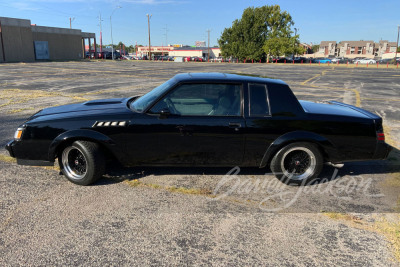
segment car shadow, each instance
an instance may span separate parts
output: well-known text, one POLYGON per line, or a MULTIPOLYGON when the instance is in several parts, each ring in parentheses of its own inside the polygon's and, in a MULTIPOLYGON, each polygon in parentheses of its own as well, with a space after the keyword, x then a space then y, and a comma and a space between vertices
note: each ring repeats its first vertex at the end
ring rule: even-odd
MULTIPOLYGON (((236 167, 148 167, 144 166, 136 167, 122 167, 118 164, 114 164, 108 167, 107 174, 103 177, 107 179, 100 179, 95 185, 104 185, 118 183, 127 180, 127 181, 142 179, 149 176, 178 175, 226 175, 236 167)), ((305 186, 312 186, 317 184, 326 183, 344 176, 355 176, 367 174, 383 174, 400 172, 400 150, 394 147, 386 160, 363 161, 355 162, 346 162, 343 167, 338 169, 329 165, 325 165, 318 179, 317 179, 312 183, 305 184, 305 186)), ((259 176, 268 175, 268 177, 272 177, 273 175, 268 167, 262 169, 255 167, 241 167, 238 176, 259 176)))

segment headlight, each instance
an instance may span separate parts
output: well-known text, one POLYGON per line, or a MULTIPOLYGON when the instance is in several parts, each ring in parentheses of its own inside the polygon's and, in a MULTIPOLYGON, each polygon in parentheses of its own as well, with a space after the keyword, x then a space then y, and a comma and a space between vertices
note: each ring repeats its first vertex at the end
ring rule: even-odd
POLYGON ((18 128, 15 133, 14 135, 14 139, 16 140, 20 140, 23 132, 24 128, 18 128))

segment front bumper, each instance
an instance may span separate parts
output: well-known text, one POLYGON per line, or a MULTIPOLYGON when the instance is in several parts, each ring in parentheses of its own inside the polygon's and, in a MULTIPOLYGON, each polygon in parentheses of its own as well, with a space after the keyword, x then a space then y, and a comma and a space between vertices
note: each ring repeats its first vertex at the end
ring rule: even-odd
POLYGON ((5 148, 9 153, 11 157, 17 158, 17 164, 19 165, 38 166, 54 166, 54 162, 47 161, 43 160, 39 160, 33 159, 35 160, 30 159, 26 159, 18 158, 18 154, 17 156, 15 152, 16 141, 14 139, 6 144, 5 148))
POLYGON ((12 146, 15 141, 13 140, 9 142, 8 142, 5 147, 5 148, 9 153, 11 157, 15 157, 13 151, 12 146))

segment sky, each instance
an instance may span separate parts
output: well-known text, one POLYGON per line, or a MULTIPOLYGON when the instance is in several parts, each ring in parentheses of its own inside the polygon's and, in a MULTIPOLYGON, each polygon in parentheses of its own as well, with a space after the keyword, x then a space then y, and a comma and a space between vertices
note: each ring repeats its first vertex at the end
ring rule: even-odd
POLYGON ((111 36, 110 15, 111 18, 114 45, 120 41, 127 45, 133 45, 137 44, 148 45, 148 35, 147 14, 151 14, 150 24, 151 28, 151 45, 175 44, 194 45, 196 41, 206 41, 208 28, 210 31, 210 46, 218 45, 217 41, 224 29, 231 26, 233 21, 240 18, 245 8, 252 6, 256 7, 266 5, 280 5, 281 10, 287 11, 291 15, 300 36, 300 42, 318 44, 323 41, 372 40, 376 42, 380 40, 387 40, 395 42, 397 38, 397 29, 400 22, 400 0, 345 0, 328 1, 324 0, 310 0, 306 1, 292 0, 271 1, 265 0, 171 0, 101 0, 96 1, 84 0, 0 0, 0 17, 9 17, 31 20, 32 25, 69 28, 72 17, 72 28, 95 33, 99 44, 100 26, 100 15, 102 28, 103 44, 111 44, 111 36))

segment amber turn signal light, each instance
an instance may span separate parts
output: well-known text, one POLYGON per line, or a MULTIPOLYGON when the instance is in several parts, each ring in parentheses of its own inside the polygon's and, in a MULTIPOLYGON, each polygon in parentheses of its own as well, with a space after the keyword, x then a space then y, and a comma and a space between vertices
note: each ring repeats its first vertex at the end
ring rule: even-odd
POLYGON ((22 134, 23 132, 23 128, 18 128, 15 133, 14 135, 14 139, 18 140, 21 139, 22 134))

